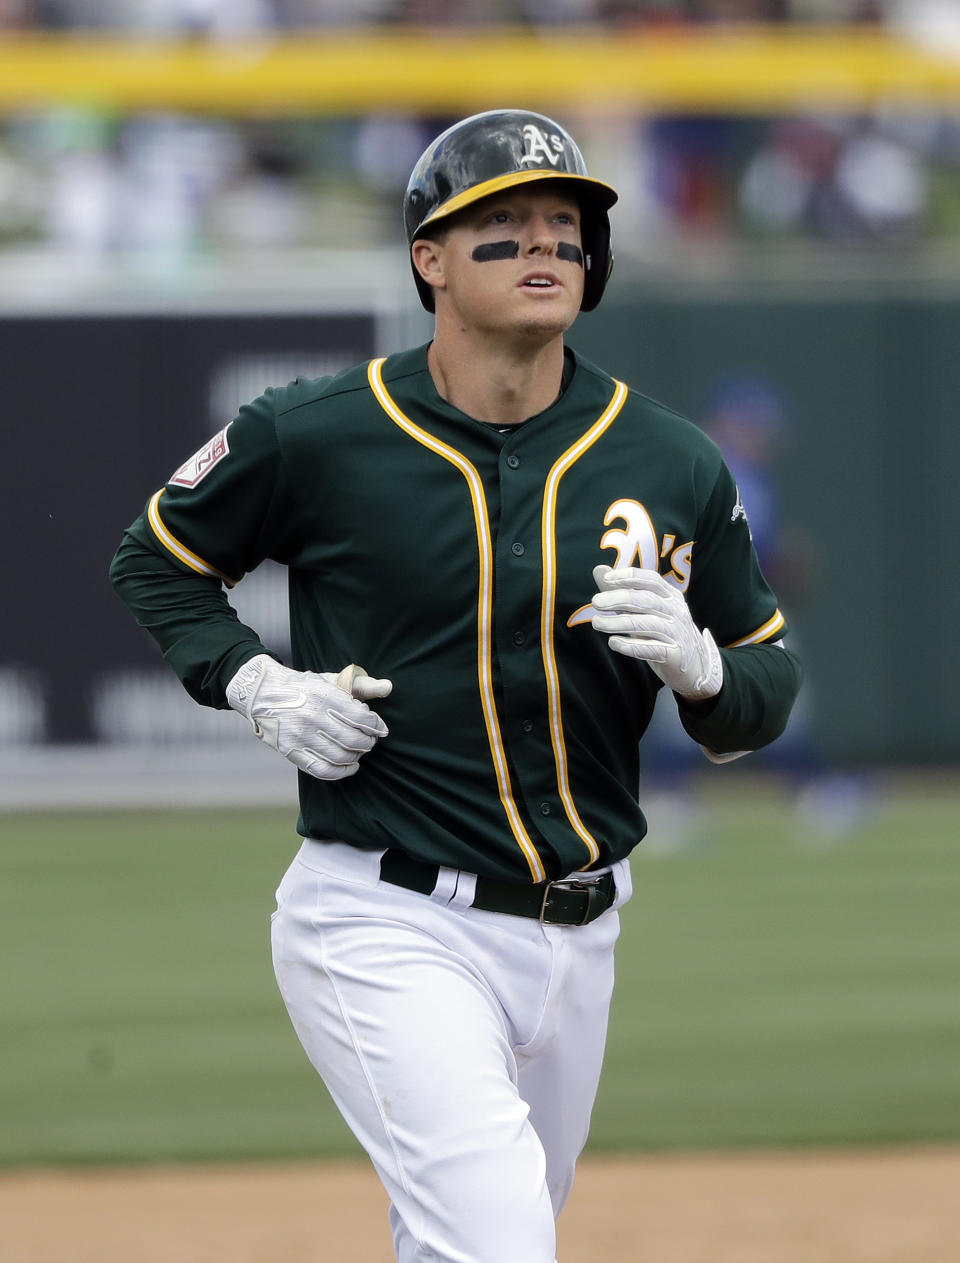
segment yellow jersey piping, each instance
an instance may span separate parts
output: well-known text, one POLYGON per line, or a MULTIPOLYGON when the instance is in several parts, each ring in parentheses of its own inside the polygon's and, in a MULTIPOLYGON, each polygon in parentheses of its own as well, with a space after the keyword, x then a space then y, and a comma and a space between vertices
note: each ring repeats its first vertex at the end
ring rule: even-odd
POLYGON ((542 600, 541 645, 547 689, 549 726, 556 767, 558 791, 569 823, 586 846, 589 857, 586 867, 599 857, 599 845, 580 818, 570 788, 563 728, 559 678, 554 645, 554 623, 556 599, 556 506, 559 483, 570 467, 600 438, 620 412, 628 394, 627 386, 617 380, 613 396, 602 414, 580 439, 558 458, 547 477, 544 491, 541 532, 543 573, 542 582, 542 600))
POLYGON ((193 552, 171 534, 162 521, 159 510, 159 501, 165 490, 161 488, 150 500, 147 513, 148 523, 161 544, 179 560, 196 572, 205 576, 219 579, 229 587, 234 587, 238 580, 232 579, 193 552))
POLYGON ((409 436, 453 465, 465 478, 472 502, 479 555, 480 578, 478 594, 478 681, 483 715, 500 797, 511 831, 525 857, 534 882, 546 880, 546 872, 541 859, 523 823, 513 794, 505 750, 496 709, 493 687, 492 652, 492 615, 493 553, 488 514, 481 477, 474 465, 458 451, 418 426, 399 408, 383 383, 381 369, 386 357, 371 360, 368 370, 368 381, 378 402, 389 418, 409 436))
POLYGON ((785 626, 785 618, 778 608, 774 615, 756 631, 725 646, 727 648, 731 648, 763 642, 785 626))

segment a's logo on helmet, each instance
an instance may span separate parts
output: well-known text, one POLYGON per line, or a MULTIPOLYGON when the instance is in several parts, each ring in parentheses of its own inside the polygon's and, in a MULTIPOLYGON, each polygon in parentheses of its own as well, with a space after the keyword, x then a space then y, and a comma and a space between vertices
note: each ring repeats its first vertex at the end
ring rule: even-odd
POLYGON ((542 166, 545 159, 552 166, 557 166, 563 151, 563 139, 559 134, 553 133, 546 134, 533 124, 526 124, 523 129, 525 154, 520 160, 520 166, 542 166))

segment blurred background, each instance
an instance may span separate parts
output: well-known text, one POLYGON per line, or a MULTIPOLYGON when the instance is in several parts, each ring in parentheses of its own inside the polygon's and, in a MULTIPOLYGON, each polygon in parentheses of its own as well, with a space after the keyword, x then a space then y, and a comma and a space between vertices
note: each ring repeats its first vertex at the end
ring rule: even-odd
MULTIPOLYGON (((8 962, 0 1006, 4 1162, 274 1155, 350 1149, 332 1110, 317 1121, 316 1089, 274 995, 259 924, 294 843, 293 769, 254 742, 238 716, 195 708, 107 587, 107 566, 123 530, 169 473, 263 389, 427 340, 401 234, 400 201, 411 165, 429 140, 457 117, 502 104, 544 110, 571 128, 595 173, 621 192, 613 223, 616 268, 604 302, 569 335, 584 355, 701 424, 719 442, 738 478, 764 568, 783 601, 808 678, 790 731, 770 753, 725 769, 701 767, 663 712, 645 748, 643 795, 654 827, 638 861, 638 913, 624 936, 621 1014, 592 1143, 613 1147, 938 1140, 960 1137, 960 935, 956 929, 960 680, 956 656, 960 347, 960 3, 950 0, 80 0, 0 0, 0 354, 4 619, 0 623, 0 948, 8 962)), ((241 613, 282 653, 287 636, 283 572, 266 564, 230 595, 241 613)))

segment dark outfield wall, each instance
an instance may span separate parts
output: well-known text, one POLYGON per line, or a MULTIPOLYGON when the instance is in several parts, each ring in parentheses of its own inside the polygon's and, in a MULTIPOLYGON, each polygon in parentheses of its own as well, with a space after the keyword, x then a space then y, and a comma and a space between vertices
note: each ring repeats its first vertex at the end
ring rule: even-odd
MULTIPOLYGON (((633 291, 621 284, 595 313, 581 319, 570 340, 588 357, 699 422, 720 382, 731 375, 761 376, 781 394, 787 426, 774 468, 784 523, 799 543, 806 579, 791 586, 787 604, 807 666, 817 736, 825 753, 844 762, 945 763, 960 758, 960 673, 955 660, 960 598, 954 550, 960 533, 956 479, 960 461, 960 301, 839 290, 831 297, 726 296, 664 286, 633 291)), ((376 352, 373 318, 325 314, 316 316, 133 316, 0 319, 3 473, 0 519, 4 544, 2 623, 0 627, 0 745, 33 738, 57 741, 181 739, 214 732, 186 698, 107 587, 106 568, 123 529, 166 475, 267 384, 332 371, 376 352)), ((277 577, 258 572, 236 590, 238 602, 247 586, 265 613, 283 605, 277 577)))
POLYGON ((0 382, 2 386, 3 493, 0 497, 0 530, 4 539, 3 615, 0 636, 0 707, 7 702, 6 741, 32 735, 64 743, 123 736, 123 730, 105 731, 96 723, 97 700, 107 681, 124 672, 163 670, 156 649, 134 624, 107 584, 107 569, 124 527, 138 515, 150 495, 180 463, 269 384, 284 384, 299 373, 318 376, 374 354, 374 317, 327 314, 315 316, 137 316, 0 318, 0 382), (32 724, 22 717, 32 704, 43 706, 44 722, 32 724))

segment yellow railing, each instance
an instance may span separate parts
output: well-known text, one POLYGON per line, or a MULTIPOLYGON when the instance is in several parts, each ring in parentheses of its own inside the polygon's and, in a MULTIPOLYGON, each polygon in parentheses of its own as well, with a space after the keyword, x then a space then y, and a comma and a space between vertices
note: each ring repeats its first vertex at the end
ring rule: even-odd
POLYGON ((882 101, 903 107, 960 105, 960 61, 875 30, 809 28, 736 28, 614 35, 591 29, 536 34, 500 30, 383 32, 372 30, 295 34, 259 41, 189 42, 54 36, 0 36, 0 111, 56 103, 83 103, 124 110, 165 109, 232 114, 359 113, 376 110, 459 114, 503 104, 565 112, 578 109, 760 113, 815 108, 854 110, 882 101))

